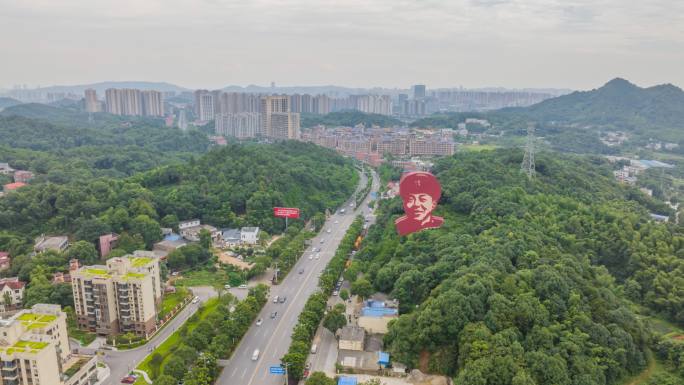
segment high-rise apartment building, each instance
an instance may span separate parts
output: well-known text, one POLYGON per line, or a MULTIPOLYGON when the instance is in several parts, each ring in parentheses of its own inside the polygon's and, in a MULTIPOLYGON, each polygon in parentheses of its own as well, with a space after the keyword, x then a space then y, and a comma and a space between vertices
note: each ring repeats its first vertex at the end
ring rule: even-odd
POLYGON ((145 91, 141 91, 137 89, 107 89, 105 92, 106 112, 117 115, 134 116, 163 116, 163 98, 160 92, 151 90, 145 91))
POLYGON ((99 112, 101 111, 101 104, 98 100, 96 90, 92 89, 86 89, 84 92, 85 110, 90 113, 99 112))
POLYGON ((187 119, 186 112, 184 108, 183 108, 179 110, 178 115, 178 128, 183 131, 187 131, 187 119))
POLYGON ((242 139, 255 137, 260 128, 260 114, 256 112, 243 112, 241 113, 229 113, 217 114, 215 118, 215 131, 217 135, 230 136, 242 139))
POLYGON ((412 85, 413 95, 413 99, 424 99, 426 96, 426 86, 424 85, 414 85, 413 87, 412 85))
POLYGON ((150 90, 147 91, 142 91, 141 95, 142 97, 142 115, 147 116, 164 116, 163 97, 161 92, 150 90))
POLYGON ((23 310, 6 319, 0 320, 0 332, 2 336, 2 344, 0 348, 1 383, 5 385, 89 385, 97 382, 97 357, 93 356, 72 354, 70 349, 67 331, 66 314, 62 312, 59 305, 49 304, 36 304, 31 309, 23 310))
POLYGON ((195 114, 197 119, 204 122, 213 120, 215 113, 215 95, 211 92, 207 90, 196 90, 195 93, 195 114))
POLYGON ((161 300, 162 292, 159 262, 158 258, 125 256, 107 260, 106 266, 98 265, 81 267, 72 274, 72 286, 75 312, 78 318, 78 323, 81 328, 104 335, 132 332, 142 336, 148 335, 156 329, 156 317, 161 300))
POLYGON ((267 137, 282 139, 295 139, 299 138, 300 124, 300 118, 299 114, 290 112, 289 105, 289 97, 285 95, 278 95, 276 96, 263 96, 261 99, 261 106, 260 110, 261 118, 260 127, 260 134, 267 137))

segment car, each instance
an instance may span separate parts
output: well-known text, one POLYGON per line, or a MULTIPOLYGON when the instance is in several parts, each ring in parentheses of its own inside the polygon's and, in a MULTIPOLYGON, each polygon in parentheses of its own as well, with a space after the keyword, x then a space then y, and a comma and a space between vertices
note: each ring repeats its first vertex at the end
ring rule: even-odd
POLYGON ((309 362, 307 362, 305 366, 305 370, 310 370, 311 368, 311 363, 309 362))
POLYGON ((299 274, 303 274, 304 273, 304 269, 303 268, 299 270, 299 274))
POLYGON ((334 291, 333 291, 332 295, 335 296, 336 296, 340 293, 336 290, 334 291))
POLYGON ((320 244, 323 244, 324 243, 324 239, 321 239, 320 242, 320 244))
POLYGON ((311 354, 315 354, 317 351, 317 344, 313 344, 311 347, 310 352, 311 354))
POLYGON ((223 286, 225 287, 224 288, 227 290, 231 289, 231 285, 227 284, 223 286))
POLYGON ((279 303, 283 303, 285 302, 287 298, 286 296, 283 296, 279 298, 279 303))
POLYGON ((313 256, 311 255, 307 258, 310 260, 314 259, 313 258, 313 256))
POLYGON ((240 287, 238 288, 243 289, 247 289, 247 285, 246 284, 242 284, 238 286, 240 287))
POLYGON ((318 252, 315 256, 315 258, 317 261, 320 257, 320 255, 318 252))
POLYGON ((200 301, 199 297, 195 296, 192 301, 193 304, 195 304, 199 302, 200 301))
POLYGON ((177 271, 175 271, 170 274, 173 276, 178 276, 179 274, 179 272, 177 271))
POLYGON ((256 326, 262 326, 260 325, 264 322, 263 321, 260 317, 256 322, 256 326))
POLYGON ((278 313, 277 314, 277 310, 276 312, 272 312, 270 316, 272 318, 270 319, 274 319, 276 318, 278 313))
POLYGON ((251 359, 253 360, 251 361, 255 361, 258 360, 260 352, 259 349, 255 349, 253 353, 251 359))
POLYGON ((329 229, 328 228, 327 233, 331 233, 331 229, 329 229))
POLYGON ((335 222, 334 220, 334 224, 338 224, 340 222, 336 220, 335 222))
POLYGON ((350 203, 349 207, 354 207, 354 203, 350 203))
POLYGON ((121 379, 121 383, 128 384, 134 384, 137 379, 136 377, 132 376, 128 375, 130 376, 126 376, 121 379))
POLYGON ((276 295, 273 300, 273 303, 278 303, 279 301, 279 296, 276 295))

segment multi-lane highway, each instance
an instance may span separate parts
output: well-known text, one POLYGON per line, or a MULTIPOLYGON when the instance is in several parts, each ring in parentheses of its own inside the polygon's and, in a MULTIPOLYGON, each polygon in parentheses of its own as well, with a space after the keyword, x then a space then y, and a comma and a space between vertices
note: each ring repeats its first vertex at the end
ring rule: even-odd
MULTIPOLYGON (((357 215, 368 213, 367 205, 371 195, 358 207, 349 206, 355 201, 351 198, 345 205, 345 214, 340 214, 339 210, 327 220, 319 235, 312 239, 312 243, 280 285, 272 287, 270 293, 271 297, 258 316, 264 321, 261 326, 252 325, 241 341, 216 383, 220 385, 276 385, 285 383, 285 376, 269 374, 269 367, 280 365, 280 359, 287 351, 291 341, 292 330, 309 296, 317 290, 319 275, 333 256, 341 240, 357 215), (273 303, 274 296, 287 297, 286 303, 273 303), (256 349, 260 351, 258 359, 253 361, 253 354, 256 349), (277 312, 277 317, 271 318, 273 312, 277 312), (319 252, 312 252, 312 248, 316 248, 319 252)), ((372 192, 377 192, 379 187, 378 177, 374 172, 373 177, 372 192)), ((364 187, 367 180, 363 174, 358 188, 364 187)))

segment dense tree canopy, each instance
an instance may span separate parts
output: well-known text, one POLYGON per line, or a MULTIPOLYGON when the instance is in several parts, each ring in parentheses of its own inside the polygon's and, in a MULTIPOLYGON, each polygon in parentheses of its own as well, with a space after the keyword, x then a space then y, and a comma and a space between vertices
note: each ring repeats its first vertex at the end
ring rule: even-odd
POLYGON ((631 298, 676 321, 683 319, 679 284, 684 281, 681 259, 684 243, 677 226, 657 224, 648 221, 648 209, 665 209, 638 192, 614 183, 608 167, 600 161, 566 157, 559 160, 542 153, 537 160, 537 179, 530 181, 518 172, 522 154, 513 150, 458 155, 436 163, 434 171, 443 185, 443 195, 437 215, 446 217, 444 227, 398 238, 392 220, 403 213, 400 199, 382 202, 378 225, 372 228, 355 260, 376 289, 386 292, 399 300, 402 315, 392 325, 385 341, 395 360, 419 367, 421 353, 429 357, 426 369, 455 376, 458 384, 612 384, 644 367, 648 334, 642 321, 624 304, 623 289, 631 298))

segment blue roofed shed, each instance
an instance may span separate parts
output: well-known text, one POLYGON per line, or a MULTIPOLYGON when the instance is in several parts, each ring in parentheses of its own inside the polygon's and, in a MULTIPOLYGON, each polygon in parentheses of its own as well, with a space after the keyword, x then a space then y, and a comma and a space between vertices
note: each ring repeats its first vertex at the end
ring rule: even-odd
POLYGON ((357 378, 355 377, 340 377, 338 380, 338 381, 337 385, 357 385, 357 378))
POLYGON ((389 353, 381 351, 379 351, 378 354, 378 364, 381 366, 386 367, 389 365, 390 361, 390 357, 389 353))

